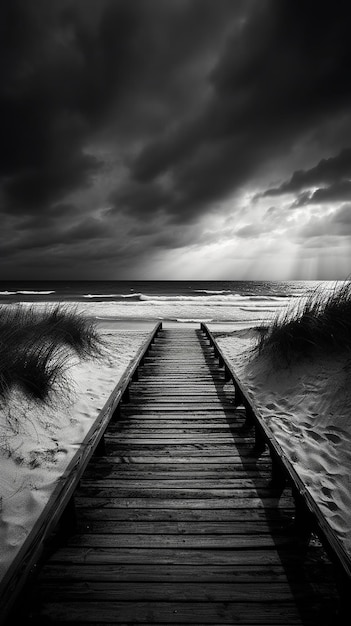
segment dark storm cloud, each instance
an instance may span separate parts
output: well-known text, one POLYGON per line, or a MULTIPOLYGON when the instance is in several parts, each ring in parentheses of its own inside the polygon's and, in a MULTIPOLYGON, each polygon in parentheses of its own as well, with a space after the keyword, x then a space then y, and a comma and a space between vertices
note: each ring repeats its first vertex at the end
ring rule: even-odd
MULTIPOLYGON (((350 122, 351 83, 348 78, 351 58, 349 39, 348 2, 341 0, 332 4, 323 0, 215 0, 2 0, 0 12, 0 116, 2 128, 2 146, 0 156, 0 180, 3 213, 23 220, 15 238, 19 250, 21 242, 41 246, 45 235, 49 244, 104 240, 106 256, 114 255, 113 242, 123 250, 117 221, 127 217, 142 225, 138 246, 156 247, 145 224, 160 225, 159 243, 170 248, 186 240, 178 227, 192 223, 253 178, 271 159, 287 154, 308 134, 315 132, 325 153, 329 148, 323 142, 323 128, 334 121, 345 128, 345 143, 350 122), (99 208, 104 207, 107 229, 95 220, 93 201, 86 210, 84 203, 60 215, 59 207, 76 206, 76 194, 95 187, 97 179, 102 190, 99 208), (112 162, 116 164, 115 186, 108 184, 103 198, 106 145, 112 162), (42 219, 42 236, 35 238, 42 219)), ((326 161, 318 174, 329 194, 341 193, 351 160, 350 149, 326 161)), ((293 185, 298 175, 317 179, 317 172, 302 170, 285 183, 293 185)), ((299 192, 308 190, 311 183, 294 189, 299 192)), ((130 241, 136 259, 143 258, 130 241)))
POLYGON ((190 80, 196 83, 191 66, 205 54, 208 42, 219 37, 231 8, 229 0, 222 0, 216 7, 209 0, 133 2, 122 0, 96 2, 75 0, 26 2, 22 0, 5 0, 1 6, 1 100, 0 111, 3 127, 0 173, 4 182, 10 210, 44 210, 51 201, 56 201, 67 193, 90 183, 92 174, 99 170, 99 160, 84 152, 84 146, 96 132, 112 130, 117 142, 126 143, 132 137, 143 138, 165 126, 172 118, 183 114, 191 99, 196 99, 196 93, 187 87, 190 80))
POLYGON ((301 198, 303 204, 305 204, 307 199, 313 199, 314 201, 337 200, 348 199, 350 195, 351 165, 351 149, 348 148, 341 151, 339 155, 320 160, 316 166, 307 170, 299 170, 295 172, 289 180, 284 182, 278 187, 266 190, 262 195, 262 197, 280 195, 287 193, 292 193, 312 187, 321 187, 312 194, 303 194, 301 198))
MULTIPOLYGON (((351 83, 347 80, 348 68, 351 58, 347 21, 348 4, 344 1, 333 4, 314 1, 308 3, 272 0, 252 4, 243 24, 235 24, 232 35, 223 43, 222 50, 208 79, 213 91, 205 106, 185 121, 172 125, 161 137, 146 144, 132 166, 132 174, 137 183, 154 184, 158 177, 166 174, 172 179, 174 195, 168 209, 186 220, 203 212, 209 202, 219 200, 248 180, 266 160, 282 151, 288 151, 305 132, 342 115, 349 109, 351 94, 351 83)), ((349 160, 349 152, 345 151, 344 157, 349 160)))
POLYGON ((79 107, 79 74, 77 52, 64 37, 58 9, 59 2, 48 3, 41 0, 31 3, 19 0, 6 1, 1 4, 1 17, 0 56, 2 60, 2 76, 0 90, 0 112, 2 127, 2 147, 0 161, 0 174, 8 209, 14 211, 37 213, 42 211, 69 192, 90 183, 90 177, 99 165, 98 159, 84 153, 82 148, 87 129, 87 120, 79 107))
POLYGON ((298 208, 310 204, 318 204, 338 202, 343 202, 351 200, 351 181, 347 180, 343 180, 327 187, 319 188, 313 192, 303 192, 299 194, 296 201, 291 206, 291 208, 298 208))

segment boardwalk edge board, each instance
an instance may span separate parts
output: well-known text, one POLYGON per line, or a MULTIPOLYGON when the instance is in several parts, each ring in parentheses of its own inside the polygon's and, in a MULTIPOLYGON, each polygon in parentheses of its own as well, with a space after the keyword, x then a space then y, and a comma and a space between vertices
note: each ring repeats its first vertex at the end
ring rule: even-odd
POLYGON ((0 624, 4 623, 22 589, 33 572, 44 551, 46 541, 60 522, 63 527, 74 522, 74 493, 81 477, 94 452, 98 454, 103 448, 104 433, 111 419, 113 419, 120 403, 124 398, 128 399, 128 389, 131 381, 137 379, 138 369, 158 334, 162 329, 162 323, 158 322, 155 326, 126 369, 86 435, 82 443, 65 470, 44 508, 0 583, 0 624))
POLYGON ((299 475, 287 457, 270 429, 261 417, 259 408, 248 394, 244 384, 238 376, 233 365, 222 352, 215 337, 205 323, 201 323, 201 330, 209 341, 219 362, 219 367, 224 367, 226 380, 232 380, 235 391, 235 404, 239 406, 243 404, 245 408, 247 427, 255 427, 255 451, 258 457, 267 445, 271 456, 272 464, 272 481, 282 492, 287 481, 291 484, 295 501, 296 513, 295 519, 297 528, 308 541, 312 529, 317 534, 335 567, 336 579, 342 605, 346 608, 349 604, 349 597, 351 590, 351 555, 347 553, 339 538, 331 528, 322 512, 299 475))

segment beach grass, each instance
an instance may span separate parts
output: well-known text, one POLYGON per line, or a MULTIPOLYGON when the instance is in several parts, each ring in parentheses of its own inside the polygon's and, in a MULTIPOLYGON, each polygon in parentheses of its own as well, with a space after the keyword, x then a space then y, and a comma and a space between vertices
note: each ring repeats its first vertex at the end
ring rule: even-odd
POLYGON ((284 364, 290 365, 307 357, 314 356, 321 353, 325 354, 338 352, 351 351, 351 281, 346 281, 340 284, 336 283, 333 289, 328 291, 320 287, 299 300, 298 304, 287 309, 278 315, 271 325, 260 330, 260 337, 256 349, 259 354, 268 354, 277 365, 284 364))
POLYGON ((69 364, 73 352, 81 358, 94 357, 101 355, 103 344, 93 321, 77 313, 76 309, 61 305, 57 305, 40 310, 33 307, 24 307, 20 305, 14 307, 0 307, 0 398, 3 402, 14 387, 20 387, 28 397, 43 401, 47 398, 51 390, 63 379, 63 375, 69 364))

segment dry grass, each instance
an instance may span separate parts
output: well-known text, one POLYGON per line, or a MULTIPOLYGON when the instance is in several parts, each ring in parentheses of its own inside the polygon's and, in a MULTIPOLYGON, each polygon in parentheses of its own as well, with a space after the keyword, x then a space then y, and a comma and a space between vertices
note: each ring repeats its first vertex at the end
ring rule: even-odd
POLYGON ((43 401, 47 398, 51 390, 63 380, 63 375, 73 354, 83 358, 97 356, 101 354, 103 344, 94 324, 91 320, 77 314, 76 310, 65 306, 55 306, 41 311, 19 305, 15 307, 4 306, 0 308, 0 398, 3 402, 14 387, 19 387, 31 398, 43 401))
POLYGON ((261 331, 261 338, 256 348, 260 354, 268 354, 276 365, 291 364, 306 358, 322 353, 333 353, 343 351, 351 351, 351 281, 346 281, 340 285, 336 285, 331 292, 327 292, 321 287, 299 301, 298 305, 277 316, 272 325, 261 331))

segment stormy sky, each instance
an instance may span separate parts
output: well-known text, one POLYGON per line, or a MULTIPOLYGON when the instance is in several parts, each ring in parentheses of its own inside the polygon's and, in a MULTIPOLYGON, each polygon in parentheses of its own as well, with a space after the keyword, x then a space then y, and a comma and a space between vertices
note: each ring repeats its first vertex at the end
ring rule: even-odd
POLYGON ((346 279, 351 270, 351 44, 348 0, 287 0, 2 0, 0 11, 0 108, 1 114, 0 193, 1 226, 0 231, 0 279, 346 279))

